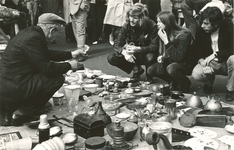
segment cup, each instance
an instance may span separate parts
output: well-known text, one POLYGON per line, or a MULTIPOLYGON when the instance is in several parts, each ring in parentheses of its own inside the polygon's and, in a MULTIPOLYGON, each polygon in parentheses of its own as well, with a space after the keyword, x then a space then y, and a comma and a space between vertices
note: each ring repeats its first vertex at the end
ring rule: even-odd
POLYGON ((66 85, 68 86, 64 86, 65 94, 67 100, 71 100, 69 99, 73 98, 76 100, 79 100, 80 91, 81 89, 80 85, 66 85))
POLYGON ((146 107, 147 111, 148 109, 150 113, 153 113, 155 109, 154 105, 152 104, 147 104, 146 107))
POLYGON ((164 104, 165 102, 165 108, 166 112, 170 115, 172 119, 176 119, 177 116, 176 111, 176 100, 174 99, 169 99, 165 100, 164 104))
POLYGON ((9 142, 7 142, 5 143, 6 149, 11 150, 31 150, 32 146, 32 140, 29 136, 28 138, 24 138, 22 139, 16 140, 9 142))
POLYGON ((95 82, 98 86, 98 88, 104 87, 103 86, 103 78, 101 78, 97 77, 95 80, 95 82))
POLYGON ((62 93, 55 93, 52 98, 53 100, 54 105, 59 106, 57 105, 62 105, 63 104, 63 100, 64 94, 62 93))

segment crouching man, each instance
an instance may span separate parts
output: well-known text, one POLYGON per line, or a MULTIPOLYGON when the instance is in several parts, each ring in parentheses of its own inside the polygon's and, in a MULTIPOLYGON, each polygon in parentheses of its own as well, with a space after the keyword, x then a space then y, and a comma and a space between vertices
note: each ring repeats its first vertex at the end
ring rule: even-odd
POLYGON ((20 125, 28 121, 32 120, 45 105, 56 91, 64 84, 64 75, 69 69, 76 70, 81 66, 76 60, 72 59, 78 55, 86 55, 81 51, 77 50, 72 52, 56 51, 48 50, 47 42, 55 41, 54 40, 65 21, 60 17, 51 13, 44 13, 39 17, 37 26, 31 26, 19 32, 8 44, 0 60, 0 126, 20 125), (12 119, 13 114, 16 110, 20 111, 22 115, 15 116, 12 119), (59 63, 57 61, 70 60, 69 62, 59 63))
POLYGON ((226 101, 234 101, 234 66, 233 43, 233 23, 230 21, 223 18, 223 15, 219 8, 215 7, 208 7, 202 12, 201 17, 201 27, 198 27, 196 32, 195 45, 196 52, 198 56, 198 63, 193 70, 192 77, 196 80, 200 81, 204 83, 203 91, 208 94, 212 92, 212 87, 215 79, 215 75, 223 75, 228 76, 228 79, 226 87, 226 101))

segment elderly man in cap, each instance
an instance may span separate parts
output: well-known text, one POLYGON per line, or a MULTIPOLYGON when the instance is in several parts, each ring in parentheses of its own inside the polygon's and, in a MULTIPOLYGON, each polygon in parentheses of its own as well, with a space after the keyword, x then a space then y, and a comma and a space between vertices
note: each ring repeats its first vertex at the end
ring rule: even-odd
POLYGON ((64 74, 69 70, 77 70, 84 65, 78 63, 74 58, 79 55, 85 55, 83 51, 79 50, 71 52, 48 50, 47 42, 54 40, 65 21, 60 17, 51 13, 45 13, 39 17, 37 26, 32 26, 21 31, 9 42, 0 60, 0 126, 21 125, 25 122, 35 119, 35 116, 39 115, 38 113, 45 105, 52 96, 64 83, 64 74), (17 109, 20 113, 12 115, 17 109), (56 62, 65 60, 70 60, 67 62, 56 62))

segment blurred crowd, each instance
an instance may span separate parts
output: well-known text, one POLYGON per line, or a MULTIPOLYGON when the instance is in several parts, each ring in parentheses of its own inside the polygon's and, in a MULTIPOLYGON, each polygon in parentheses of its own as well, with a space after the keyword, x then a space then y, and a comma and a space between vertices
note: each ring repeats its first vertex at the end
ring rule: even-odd
POLYGON ((216 5, 224 8, 220 8, 225 10, 225 15, 231 19, 232 19, 233 0, 206 0, 202 1, 196 0, 126 0, 58 0, 0 0, 1 7, 5 7, 20 11, 19 12, 19 15, 10 17, 8 16, 5 17, 1 14, 2 8, 0 10, 0 27, 4 32, 5 34, 10 36, 10 38, 14 37, 18 32, 18 31, 23 29, 32 25, 36 25, 39 16, 44 13, 53 13, 62 17, 66 22, 65 28, 66 34, 66 42, 77 42, 77 47, 78 48, 85 47, 87 51, 89 47, 85 46, 85 42, 84 35, 88 36, 91 41, 92 39, 92 44, 97 44, 103 40, 103 38, 108 38, 111 45, 113 45, 116 38, 121 28, 125 22, 126 12, 130 6, 134 4, 139 2, 147 6, 149 14, 148 13, 149 18, 155 21, 155 16, 161 11, 167 10, 173 12, 178 22, 182 26, 186 26, 192 33, 194 37, 195 31, 198 24, 199 13, 206 4, 212 1, 216 5), (71 5, 74 3, 81 3, 79 2, 85 3, 87 8, 83 13, 86 14, 81 20, 79 16, 79 21, 73 19, 75 14, 72 15, 72 11, 77 10, 75 13, 79 14, 81 10, 78 9, 71 5), (76 30, 74 22, 83 22, 84 31, 80 32, 74 30, 76 30), (79 38, 79 37, 83 37, 83 40, 79 38), (78 43, 83 43, 82 45, 78 44, 78 43))

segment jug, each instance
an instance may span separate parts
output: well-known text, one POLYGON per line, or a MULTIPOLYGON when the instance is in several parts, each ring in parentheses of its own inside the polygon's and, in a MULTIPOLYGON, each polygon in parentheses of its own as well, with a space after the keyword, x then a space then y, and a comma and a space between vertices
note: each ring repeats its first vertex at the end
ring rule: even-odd
POLYGON ((95 115, 101 119, 104 123, 104 127, 107 127, 105 126, 112 122, 111 118, 110 117, 104 110, 102 106, 102 102, 100 101, 96 104, 98 105, 95 113, 93 114, 95 115))

